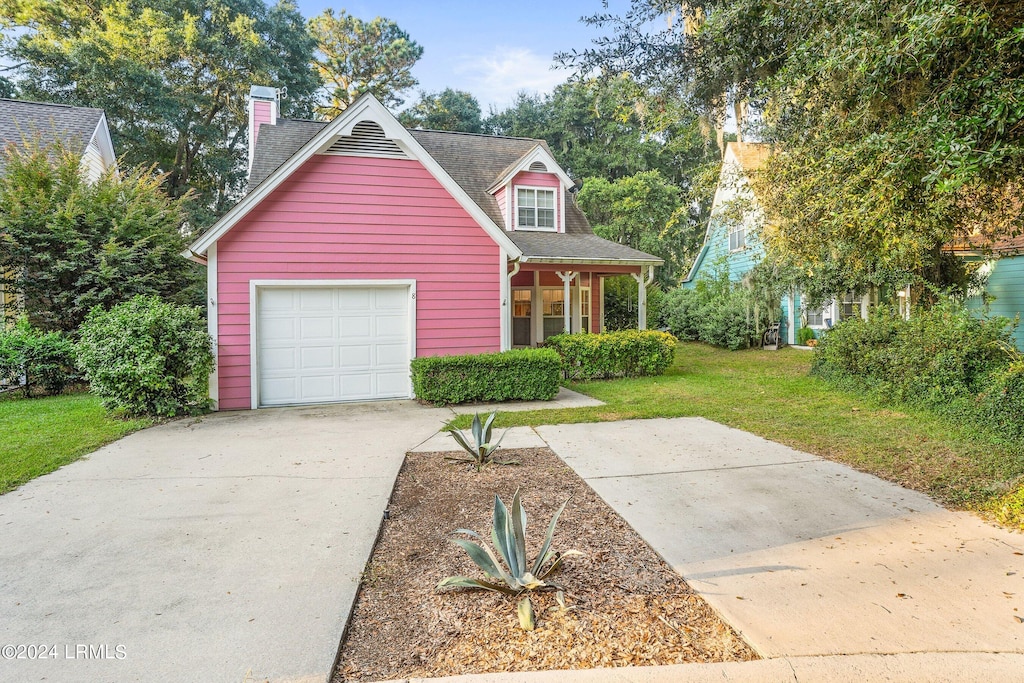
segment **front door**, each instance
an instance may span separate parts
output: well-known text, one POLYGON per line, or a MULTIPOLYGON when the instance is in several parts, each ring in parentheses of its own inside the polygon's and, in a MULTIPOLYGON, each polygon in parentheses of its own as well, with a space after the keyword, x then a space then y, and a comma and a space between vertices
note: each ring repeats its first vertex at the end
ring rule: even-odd
POLYGON ((512 326, 513 346, 532 346, 532 289, 515 289, 513 293, 513 321, 512 326))

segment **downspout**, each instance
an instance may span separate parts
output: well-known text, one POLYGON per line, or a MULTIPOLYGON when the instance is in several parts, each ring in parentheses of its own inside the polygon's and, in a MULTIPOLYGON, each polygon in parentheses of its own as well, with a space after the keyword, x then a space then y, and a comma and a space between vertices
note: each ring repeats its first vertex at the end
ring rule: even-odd
POLYGON ((508 322, 506 342, 503 347, 508 350, 513 348, 514 334, 513 325, 514 307, 515 303, 514 298, 514 291, 512 287, 512 280, 515 275, 519 273, 521 265, 521 259, 517 258, 512 261, 513 269, 507 274, 508 280, 508 285, 507 290, 509 303, 507 316, 508 322))

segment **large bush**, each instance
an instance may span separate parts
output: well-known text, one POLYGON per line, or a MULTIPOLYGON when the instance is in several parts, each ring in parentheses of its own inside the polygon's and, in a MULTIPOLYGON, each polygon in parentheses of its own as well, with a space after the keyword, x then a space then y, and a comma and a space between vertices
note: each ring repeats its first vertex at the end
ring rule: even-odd
POLYGON ((471 355, 425 357, 413 359, 411 366, 413 386, 416 398, 439 405, 486 401, 533 400, 550 400, 558 393, 561 376, 561 360, 556 352, 546 349, 523 349, 503 352, 471 355))
POLYGON ((139 296, 105 311, 96 307, 88 316, 80 331, 81 338, 77 346, 79 364, 90 384, 91 390, 99 396, 106 407, 121 410, 130 415, 172 416, 202 411, 208 407, 208 378, 214 367, 211 340, 206 330, 206 323, 198 307, 179 306, 163 302, 159 298, 139 296))
POLYGON ((566 378, 575 381, 621 377, 660 375, 671 365, 677 340, 671 334, 655 331, 625 330, 602 334, 579 334, 559 335, 548 338, 544 345, 557 351, 562 360, 563 371, 566 378))
POLYGON ((993 429, 1011 438, 1024 438, 1024 363, 1013 350, 1009 339, 1015 324, 1006 318, 979 319, 957 303, 946 301, 926 310, 916 310, 908 321, 880 306, 868 320, 856 318, 844 321, 822 336, 814 356, 812 372, 833 382, 866 388, 883 397, 923 404, 949 416, 993 429))
POLYGON ((31 396, 32 388, 42 388, 49 394, 58 394, 78 378, 75 368, 74 347, 71 341, 59 332, 43 332, 33 327, 23 317, 13 329, 6 330, 0 329, 0 384, 20 385, 25 396, 31 396))
POLYGON ((677 289, 667 295, 664 305, 663 319, 670 331, 680 339, 703 342, 733 350, 746 348, 759 343, 761 334, 770 322, 778 319, 779 314, 776 307, 758 300, 750 289, 738 283, 730 283, 727 279, 699 280, 693 289, 677 289))

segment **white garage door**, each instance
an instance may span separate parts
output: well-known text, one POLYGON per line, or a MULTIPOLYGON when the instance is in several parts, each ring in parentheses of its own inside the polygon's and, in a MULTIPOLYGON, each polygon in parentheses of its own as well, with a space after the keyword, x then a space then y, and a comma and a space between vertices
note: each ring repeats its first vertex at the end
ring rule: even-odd
POLYGON ((410 341, 409 286, 399 287, 270 287, 259 289, 257 307, 258 401, 260 406, 271 406, 410 397, 410 341))

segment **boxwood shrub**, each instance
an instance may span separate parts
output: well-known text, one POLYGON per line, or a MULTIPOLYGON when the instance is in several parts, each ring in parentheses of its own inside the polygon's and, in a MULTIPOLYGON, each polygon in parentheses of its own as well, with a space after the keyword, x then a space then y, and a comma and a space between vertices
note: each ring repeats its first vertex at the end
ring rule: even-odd
POLYGON ((445 405, 471 402, 523 400, 550 400, 558 393, 561 375, 561 360, 557 353, 548 349, 523 349, 503 352, 469 355, 414 358, 411 366, 414 391, 417 398, 438 405, 445 405))
POLYGON ((545 342, 545 346, 555 350, 561 358, 564 377, 572 381, 580 381, 618 377, 630 377, 660 375, 672 364, 677 339, 669 333, 656 331, 623 330, 601 334, 564 334, 551 337, 545 342))
POLYGON ((80 340, 77 346, 79 367, 83 370, 93 393, 97 394, 108 409, 118 409, 129 415, 150 415, 168 417, 202 411, 208 407, 208 377, 214 366, 211 340, 206 330, 206 323, 198 307, 172 305, 154 297, 138 296, 107 311, 98 307, 92 310, 80 329, 80 340))

